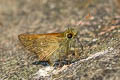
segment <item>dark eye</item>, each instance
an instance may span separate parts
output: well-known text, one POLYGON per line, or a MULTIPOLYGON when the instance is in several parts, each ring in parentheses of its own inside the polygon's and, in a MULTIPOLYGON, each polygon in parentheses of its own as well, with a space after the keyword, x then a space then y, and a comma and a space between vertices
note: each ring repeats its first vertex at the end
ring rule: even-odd
POLYGON ((67 38, 72 38, 73 36, 71 33, 67 35, 67 38))

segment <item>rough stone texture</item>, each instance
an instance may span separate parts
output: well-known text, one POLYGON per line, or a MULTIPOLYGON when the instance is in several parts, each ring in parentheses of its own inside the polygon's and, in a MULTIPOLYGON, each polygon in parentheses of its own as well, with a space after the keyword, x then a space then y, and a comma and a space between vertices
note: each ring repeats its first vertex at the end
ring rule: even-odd
POLYGON ((69 27, 67 25, 77 26, 75 27, 79 32, 80 40, 84 46, 84 53, 81 55, 85 56, 79 61, 59 70, 57 69, 53 72, 51 72, 49 77, 45 77, 41 78, 39 76, 35 79, 40 79, 47 80, 45 79, 64 80, 119 80, 120 78, 120 9, 118 3, 116 7, 116 1, 120 2, 117 0, 68 0, 70 1, 64 0, 10 0, 0 0, 0 80, 32 80, 34 79, 33 75, 41 68, 43 68, 43 66, 39 65, 32 65, 32 62, 36 61, 37 59, 35 55, 33 54, 28 54, 31 52, 29 52, 22 47, 19 42, 18 37, 19 34, 28 32, 31 33, 44 33, 59 32, 64 31, 64 30, 69 27))

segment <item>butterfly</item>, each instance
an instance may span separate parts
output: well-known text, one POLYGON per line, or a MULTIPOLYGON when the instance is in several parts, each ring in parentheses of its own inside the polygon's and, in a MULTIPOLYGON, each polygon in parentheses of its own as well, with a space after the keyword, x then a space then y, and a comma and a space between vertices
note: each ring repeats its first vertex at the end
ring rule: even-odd
POLYGON ((59 33, 55 33, 39 34, 22 34, 18 35, 18 37, 20 41, 25 48, 29 50, 29 51, 34 53, 39 57, 40 61, 47 61, 51 64, 53 65, 55 61, 59 60, 70 59, 68 60, 79 58, 79 54, 74 52, 69 52, 71 51, 71 47, 74 46, 77 39, 77 35, 78 33, 75 29, 71 28, 69 28, 63 32, 59 33), (70 57, 73 56, 75 57, 70 57))

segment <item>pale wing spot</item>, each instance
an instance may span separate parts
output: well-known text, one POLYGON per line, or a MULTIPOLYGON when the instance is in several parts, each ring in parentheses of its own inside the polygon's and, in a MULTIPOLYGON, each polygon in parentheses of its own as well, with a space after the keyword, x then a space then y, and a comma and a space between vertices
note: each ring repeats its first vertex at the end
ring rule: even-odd
POLYGON ((41 49, 42 53, 44 50, 42 47, 41 49))

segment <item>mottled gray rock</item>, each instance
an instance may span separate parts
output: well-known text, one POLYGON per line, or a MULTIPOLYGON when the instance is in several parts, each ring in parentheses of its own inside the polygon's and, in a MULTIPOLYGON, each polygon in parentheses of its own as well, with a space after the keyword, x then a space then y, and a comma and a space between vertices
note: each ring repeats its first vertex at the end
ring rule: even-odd
POLYGON ((30 80, 37 79, 41 80, 41 79, 45 80, 49 79, 62 80, 119 80, 120 78, 120 8, 116 6, 113 0, 71 0, 67 1, 63 0, 12 0, 0 0, 0 80, 30 80), (59 32, 64 31, 64 30, 69 27, 66 25, 70 25, 75 26, 75 27, 79 32, 79 39, 84 46, 84 52, 81 56, 80 60, 72 64, 63 67, 59 69, 54 69, 47 74, 49 76, 40 78, 39 74, 36 78, 36 75, 34 75, 42 69, 46 69, 43 66, 39 65, 32 65, 32 61, 33 62, 38 60, 35 55, 28 51, 23 48, 18 39, 18 35, 22 33, 44 33, 59 32))

